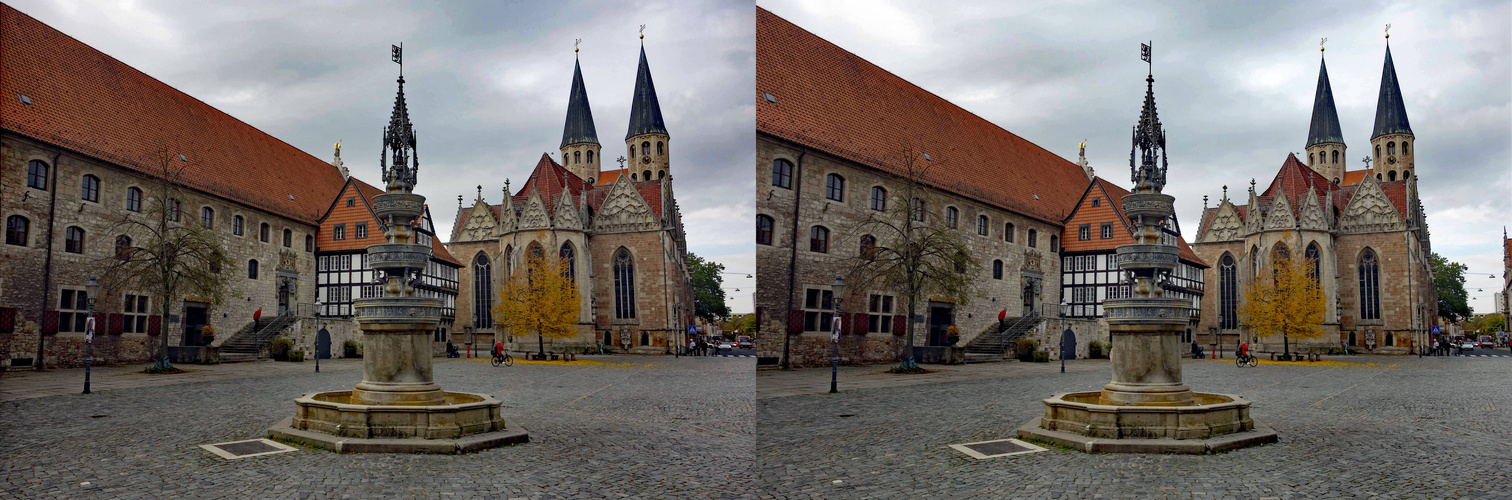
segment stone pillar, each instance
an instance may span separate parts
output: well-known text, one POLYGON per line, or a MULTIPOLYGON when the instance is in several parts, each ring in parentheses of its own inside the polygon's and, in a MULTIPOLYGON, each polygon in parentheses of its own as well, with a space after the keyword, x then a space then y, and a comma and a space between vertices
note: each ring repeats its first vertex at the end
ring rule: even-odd
POLYGON ((445 405, 444 392, 433 382, 431 334, 440 322, 441 299, 415 296, 414 282, 430 260, 431 247, 415 243, 413 226, 423 214, 424 197, 390 187, 389 192, 373 197, 373 210, 385 223, 385 243, 370 245, 367 249, 369 267, 382 274, 383 296, 354 300, 354 308, 364 341, 364 378, 354 389, 351 400, 354 404, 379 405, 445 405))
POLYGON ((1122 245, 1116 249, 1119 268, 1132 283, 1130 298, 1106 300, 1104 308, 1112 339, 1112 378, 1101 393, 1099 404, 1125 406, 1186 406, 1194 404, 1192 392, 1182 381, 1181 356, 1184 346, 1182 335, 1188 320, 1190 307, 1184 299, 1163 297, 1166 279, 1179 263, 1179 247, 1162 243, 1159 222, 1173 216, 1172 196, 1162 194, 1147 182, 1141 182, 1131 194, 1124 197, 1124 209, 1127 216, 1138 221, 1135 237, 1137 243, 1122 245))

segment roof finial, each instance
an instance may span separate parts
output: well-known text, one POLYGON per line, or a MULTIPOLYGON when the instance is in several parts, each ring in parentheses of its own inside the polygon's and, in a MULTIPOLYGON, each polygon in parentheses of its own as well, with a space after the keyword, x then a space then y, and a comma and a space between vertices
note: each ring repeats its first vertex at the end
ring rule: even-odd
POLYGON ((1371 170, 1371 166, 1372 158, 1368 155, 1363 157, 1361 161, 1365 164, 1365 169, 1367 173, 1371 170))
POLYGON ((1391 24, 1387 23, 1384 30, 1385 34, 1385 38, 1387 39, 1387 43, 1389 44, 1389 30, 1391 26, 1391 24))
POLYGON ((1222 186, 1223 192, 1223 200, 1226 202, 1228 198, 1227 193, 1227 187, 1228 186, 1224 185, 1222 186))
POLYGON ((1207 210, 1208 206, 1208 196, 1204 194, 1203 198, 1204 204, 1204 210, 1207 210))
POLYGON ((478 193, 477 198, 477 199, 481 200, 481 185, 478 185, 477 188, 478 193))
POLYGON ((1141 44, 1141 59, 1148 63, 1147 76, 1152 76, 1152 57, 1151 53, 1152 49, 1153 41, 1146 44, 1141 44))
POLYGON ((642 41, 642 45, 643 44, 644 34, 644 28, 645 30, 646 25, 642 24, 643 25, 640 25, 639 37, 642 41))
POLYGON ((391 45, 391 57, 392 61, 400 65, 400 76, 402 79, 402 42, 398 45, 391 45))
POLYGON ((575 39, 574 48, 575 55, 579 50, 579 46, 582 40, 583 39, 575 39))
POLYGON ((1252 195, 1255 191, 1255 188, 1256 182, 1254 178, 1252 178, 1250 182, 1250 192, 1252 195))
POLYGON ((1320 42, 1320 52, 1326 50, 1324 46, 1326 43, 1328 39, 1325 37, 1323 37, 1320 42))
POLYGON ((458 194, 459 210, 462 206, 463 202, 463 195, 458 194))

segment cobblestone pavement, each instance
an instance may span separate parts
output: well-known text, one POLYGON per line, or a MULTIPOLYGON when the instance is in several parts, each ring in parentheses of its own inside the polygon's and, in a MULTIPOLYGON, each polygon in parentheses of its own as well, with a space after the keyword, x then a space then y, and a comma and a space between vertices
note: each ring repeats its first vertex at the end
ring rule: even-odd
MULTIPOLYGON (((1022 369, 1003 363, 1004 376, 939 383, 855 389, 836 395, 816 394, 761 398, 757 404, 759 477, 755 486, 763 498, 1295 498, 1512 498, 1512 358, 1433 358, 1360 356, 1343 358, 1349 362, 1309 366, 1269 364, 1240 369, 1230 360, 1186 360, 1185 381, 1197 391, 1237 394, 1253 401, 1252 417, 1278 431, 1280 443, 1208 456, 1172 455, 1093 455, 1052 447, 1046 452, 982 460, 972 459, 946 445, 1014 437, 1016 428, 1044 412, 1041 400, 1057 392, 1097 390, 1110 379, 1106 360, 1070 361, 1067 374, 1022 369)), ((812 377, 828 382, 829 370, 803 370, 812 377)))
POLYGON ((302 363, 310 371, 212 380, 194 383, 115 389, 88 395, 55 396, 0 402, 0 498, 605 498, 754 498, 749 486, 754 479, 754 359, 690 358, 614 356, 597 359, 610 363, 517 363, 512 367, 491 368, 485 360, 436 359, 436 379, 446 390, 495 394, 503 401, 507 424, 529 429, 531 443, 461 455, 386 455, 340 454, 314 449, 228 461, 197 447, 201 444, 265 437, 267 427, 294 413, 293 399, 309 391, 348 389, 360 379, 360 363, 349 361, 322 362, 322 374, 313 374, 313 362, 302 363))

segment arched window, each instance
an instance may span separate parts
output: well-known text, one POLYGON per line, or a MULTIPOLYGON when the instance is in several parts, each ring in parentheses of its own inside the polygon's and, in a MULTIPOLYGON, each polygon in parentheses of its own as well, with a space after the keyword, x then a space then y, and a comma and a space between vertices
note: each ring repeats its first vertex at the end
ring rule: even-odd
POLYGON ((634 284, 635 280, 633 259, 629 251, 625 248, 621 247, 615 254, 613 266, 615 298, 615 314, 617 319, 632 319, 636 317, 636 302, 634 284))
POLYGON ((1278 243, 1273 247, 1272 254, 1272 261, 1277 264, 1291 259, 1289 248, 1283 243, 1278 243))
POLYGON ((1050 251, 1053 253, 1059 252, 1059 242, 1058 235, 1051 234, 1050 239, 1050 251))
POLYGON ((774 220, 770 217, 766 215, 758 215, 756 219, 756 239, 758 244, 769 245, 773 245, 773 230, 774 220))
POLYGON ((207 229, 213 228, 214 216, 214 210, 210 207, 202 207, 201 218, 202 226, 207 229))
POLYGON ((544 258, 544 251, 539 242, 532 242, 527 248, 527 254, 530 259, 540 259, 544 258))
POLYGON ((656 154, 659 156, 663 155, 664 148, 664 144, 661 140, 656 143, 656 154))
POLYGON ((1395 142, 1387 142, 1387 156, 1395 156, 1396 153, 1395 142))
POLYGON ((86 175, 82 177, 81 188, 81 199, 92 202, 98 202, 99 190, 99 178, 93 175, 86 175))
POLYGON ((1375 156, 1378 160, 1381 155, 1381 146, 1378 144, 1374 146, 1374 147, 1375 156))
POLYGON ((1358 270, 1360 285, 1360 314, 1362 320, 1380 320, 1380 313, 1379 264, 1376 256, 1373 251, 1367 248, 1361 256, 1358 270))
POLYGON ((837 174, 831 173, 826 178, 826 198, 838 202, 843 202, 844 190, 844 178, 837 174))
POLYGON ((305 242, 305 247, 307 252, 314 252, 314 239, 313 235, 306 235, 305 242))
POLYGON ((580 164, 582 160, 582 155, 581 151, 574 151, 573 154, 573 162, 576 164, 580 164))
POLYGON ((41 161, 37 160, 33 160, 28 163, 28 178, 27 176, 28 187, 43 190, 47 190, 48 176, 48 165, 41 161))
POLYGON ((911 216, 914 221, 923 222, 925 219, 925 211, 926 207, 924 201, 918 198, 914 198, 911 203, 911 216))
POLYGON ((282 243, 284 247, 288 248, 292 248, 292 231, 289 229, 284 229, 283 234, 282 243))
POLYGON ((1339 152, 1337 151, 1333 151, 1332 154, 1332 163, 1336 164, 1339 163, 1339 152))
POLYGON ((1402 146, 1402 154, 1405 156, 1410 154, 1410 145, 1408 141, 1403 141, 1402 146))
POLYGON ((142 192, 139 188, 131 187, 127 189, 126 204, 126 210, 134 212, 141 212, 142 192))
POLYGON ((1037 247, 1037 231, 1034 229, 1029 229, 1027 233, 1027 243, 1029 247, 1033 248, 1037 247))
POLYGON ((261 223, 259 230, 259 241, 266 243, 269 241, 270 226, 266 223, 261 223))
POLYGON ((566 242, 561 247, 559 251, 559 256, 566 264, 567 269, 565 276, 571 279, 575 279, 575 252, 574 248, 570 242, 566 242))
POLYGON ((958 226, 959 210, 955 207, 947 207, 946 212, 946 223, 949 228, 957 228, 958 226))
POLYGON ((1378 181, 1382 180, 1382 174, 1378 173, 1377 172, 1375 176, 1378 181))
POLYGON ((181 204, 179 200, 169 198, 166 209, 167 213, 167 219, 174 222, 179 222, 181 215, 181 204))
POLYGON ((650 153, 650 141, 643 141, 642 146, 641 144, 641 149, 643 153, 649 155, 650 153))
POLYGON ((863 258, 870 260, 874 259, 877 251, 876 246, 876 238, 870 234, 861 236, 859 246, 859 255, 863 258))
POLYGON ((648 181, 652 180, 652 176, 651 172, 649 169, 645 170, 644 170, 641 176, 643 181, 648 181))
POLYGON ((632 144, 630 147, 630 156, 633 157, 637 156, 636 153, 636 146, 632 144))
POLYGON ((1015 237, 1016 229, 1014 223, 1008 222, 1010 223, 1005 223, 1005 241, 1011 243, 1015 241, 1015 237))
POLYGON ((665 171, 663 170, 658 170, 657 173, 657 179, 659 180, 664 178, 665 176, 665 171))
POLYGON ((874 186, 871 191, 871 209, 878 211, 882 211, 886 209, 886 189, 879 186, 874 186))
POLYGON ((493 293, 491 263, 486 255, 481 253, 475 257, 473 264, 474 284, 474 296, 473 325, 477 328, 490 328, 493 324, 492 312, 493 293))
POLYGON ((259 268, 258 261, 254 259, 255 260, 249 260, 248 264, 248 268, 247 277, 254 280, 258 279, 258 274, 259 268))
POLYGON ((593 159, 594 153, 591 149, 586 152, 586 157, 588 164, 592 164, 594 160, 593 159))
POLYGON ((1258 276, 1259 269, 1258 262, 1258 248, 1252 245, 1252 249, 1249 253, 1249 259, 1251 263, 1252 271, 1252 276, 1258 276))
POLYGON ((1310 275, 1316 283, 1320 281, 1320 252, 1317 244, 1315 242, 1309 244, 1305 251, 1305 256, 1311 267, 1311 271, 1310 275))
POLYGON ((1219 329, 1230 330, 1238 328, 1237 305, 1238 291, 1236 261, 1231 255, 1225 254, 1220 261, 1219 276, 1220 285, 1219 318, 1219 329))
POLYGON ((988 217, 985 215, 979 215, 978 219, 977 230, 978 234, 984 236, 988 235, 988 217))
POLYGON ((65 251, 71 253, 82 254, 83 250, 85 233, 83 229, 76 226, 71 226, 66 229, 65 238, 65 251))
POLYGON ((811 229, 811 241, 810 250, 819 253, 827 253, 828 249, 829 230, 822 226, 813 226, 811 229))
POLYGON ((130 237, 125 235, 119 235, 115 241, 115 254, 118 259, 122 260, 126 260, 131 256, 132 241, 130 237))
POLYGON ((23 216, 17 215, 12 215, 7 218, 6 231, 6 243, 12 245, 23 246, 27 246, 29 231, 29 220, 23 216))
POLYGON ((1003 278, 1003 260, 993 260, 993 278, 1000 280, 1003 278))
POLYGON ((638 175, 640 174, 634 173, 631 174, 632 180, 633 181, 638 180, 638 175))
POLYGON ((499 258, 505 267, 504 268, 504 273, 503 278, 508 279, 512 274, 512 255, 513 253, 512 246, 507 246, 503 254, 499 258))
POLYGON ((1387 177, 1389 182, 1390 181, 1395 181, 1397 177, 1397 175, 1396 171, 1389 171, 1387 177))
POLYGON ((1309 152, 1308 159, 1308 164, 1311 165, 1315 164, 1314 161, 1314 155, 1310 153, 1309 152))

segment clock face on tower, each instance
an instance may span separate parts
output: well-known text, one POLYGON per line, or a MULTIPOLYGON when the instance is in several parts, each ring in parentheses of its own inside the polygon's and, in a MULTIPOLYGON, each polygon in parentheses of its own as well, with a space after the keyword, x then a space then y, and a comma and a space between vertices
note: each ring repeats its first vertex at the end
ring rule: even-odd
POLYGON ((1394 156, 1389 156, 1387 159, 1388 164, 1392 164, 1396 163, 1396 159, 1394 156))
POLYGON ((648 155, 644 156, 643 156, 641 160, 643 164, 649 164, 651 161, 651 157, 648 155))

